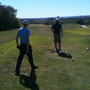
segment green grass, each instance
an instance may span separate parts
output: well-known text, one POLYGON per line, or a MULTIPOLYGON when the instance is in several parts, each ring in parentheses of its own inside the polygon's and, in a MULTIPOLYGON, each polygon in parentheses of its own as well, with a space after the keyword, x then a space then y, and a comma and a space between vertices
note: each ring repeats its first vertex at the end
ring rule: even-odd
POLYGON ((49 25, 30 25, 29 28, 31 30, 31 34, 30 41, 32 46, 33 52, 34 63, 38 65, 40 67, 32 74, 34 75, 30 74, 31 70, 29 63, 26 57, 24 57, 21 67, 21 72, 22 76, 21 78, 14 75, 14 72, 19 52, 16 47, 15 37, 17 32, 17 30, 12 31, 0 32, 0 52, 3 50, 6 52, 3 54, 0 53, 0 89, 3 90, 90 90, 90 51, 86 51, 86 49, 85 48, 90 46, 90 28, 85 29, 81 28, 80 29, 80 25, 72 24, 64 24, 63 26, 64 32, 64 36, 62 39, 62 51, 66 53, 70 53, 72 55, 72 59, 62 57, 58 56, 58 55, 55 51, 53 43, 53 35, 50 29, 51 29, 51 26, 49 25), (20 81, 21 79, 26 84, 21 84, 20 81))

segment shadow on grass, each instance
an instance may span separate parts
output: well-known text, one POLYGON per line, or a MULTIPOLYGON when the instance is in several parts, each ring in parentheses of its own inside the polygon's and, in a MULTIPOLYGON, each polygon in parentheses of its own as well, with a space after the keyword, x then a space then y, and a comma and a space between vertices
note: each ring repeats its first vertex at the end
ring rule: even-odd
POLYGON ((32 70, 30 74, 30 76, 22 75, 20 75, 20 83, 24 86, 32 90, 39 90, 39 88, 37 84, 36 83, 36 79, 35 70, 32 70))
POLYGON ((72 57, 68 52, 68 54, 64 52, 60 52, 57 54, 61 57, 68 58, 68 59, 72 59, 72 57))

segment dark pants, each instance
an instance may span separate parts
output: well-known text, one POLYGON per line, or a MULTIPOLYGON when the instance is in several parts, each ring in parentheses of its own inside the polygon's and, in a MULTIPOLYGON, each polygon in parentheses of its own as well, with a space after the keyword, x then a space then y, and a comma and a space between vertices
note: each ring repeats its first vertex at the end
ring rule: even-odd
POLYGON ((29 46, 29 53, 26 53, 27 49, 27 45, 25 44, 21 44, 20 47, 20 52, 17 63, 15 72, 18 72, 19 74, 20 70, 20 65, 21 67, 22 60, 25 54, 27 55, 30 65, 31 63, 31 68, 34 66, 33 61, 32 53, 32 49, 30 45, 29 46))
POLYGON ((58 46, 60 51, 61 49, 61 35, 59 34, 54 34, 54 42, 56 50, 58 49, 58 46))

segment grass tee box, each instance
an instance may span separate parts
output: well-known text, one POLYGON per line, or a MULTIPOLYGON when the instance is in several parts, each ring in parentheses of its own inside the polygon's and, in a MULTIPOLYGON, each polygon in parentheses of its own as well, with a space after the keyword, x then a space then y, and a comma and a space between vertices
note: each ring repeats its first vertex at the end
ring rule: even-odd
POLYGON ((87 50, 85 49, 90 47, 90 26, 87 27, 89 28, 81 28, 81 26, 76 24, 63 24, 64 36, 62 39, 62 52, 66 53, 67 54, 69 53, 72 57, 73 58, 62 57, 60 56, 55 52, 53 40, 53 35, 51 31, 51 25, 40 25, 34 24, 36 25, 29 25, 29 29, 31 30, 31 34, 30 41, 32 46, 33 52, 34 63, 38 65, 39 68, 35 71, 32 72, 28 61, 26 57, 24 57, 21 67, 21 75, 20 77, 16 77, 14 74, 16 63, 18 57, 19 51, 16 47, 16 43, 15 39, 17 31, 18 30, 6 31, 0 32, 0 76, 0 89, 3 90, 90 90, 90 51, 85 51, 87 50), (6 52, 3 54, 1 54, 2 49, 3 50, 6 52))

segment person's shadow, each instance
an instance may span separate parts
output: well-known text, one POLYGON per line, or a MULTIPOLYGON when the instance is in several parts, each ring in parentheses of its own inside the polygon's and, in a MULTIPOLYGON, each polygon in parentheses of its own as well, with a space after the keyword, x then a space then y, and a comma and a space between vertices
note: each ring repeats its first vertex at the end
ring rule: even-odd
POLYGON ((63 52, 59 52, 58 54, 60 57, 69 58, 67 59, 72 59, 72 56, 68 53, 63 52))
POLYGON ((37 84, 36 83, 36 79, 35 70, 32 70, 30 74, 30 76, 22 75, 20 75, 20 83, 24 86, 32 90, 39 90, 39 88, 37 84))

